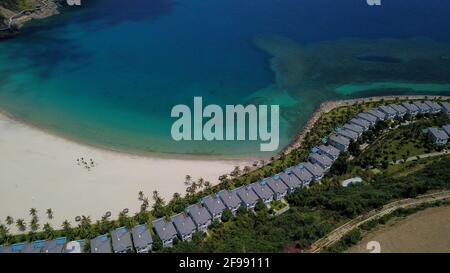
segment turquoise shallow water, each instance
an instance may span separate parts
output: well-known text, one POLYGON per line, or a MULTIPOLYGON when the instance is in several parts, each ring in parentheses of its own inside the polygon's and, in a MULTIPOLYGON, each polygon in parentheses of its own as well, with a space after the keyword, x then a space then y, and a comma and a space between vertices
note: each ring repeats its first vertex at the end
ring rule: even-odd
MULTIPOLYGON (((305 96, 296 89, 264 91, 264 87, 274 84, 274 76, 269 65, 270 56, 253 45, 252 39, 256 34, 269 33, 286 36, 302 44, 345 37, 377 38, 388 37, 407 38, 426 34, 434 39, 447 41, 448 28, 442 27, 448 20, 441 8, 423 14, 420 1, 412 1, 408 11, 402 11, 403 6, 392 4, 382 11, 372 9, 356 0, 343 5, 329 0, 311 1, 289 0, 208 1, 198 0, 182 1, 160 0, 149 1, 141 0, 122 1, 116 0, 99 0, 86 3, 81 9, 69 8, 62 15, 28 25, 18 37, 0 42, 0 107, 21 119, 56 133, 90 144, 137 153, 152 153, 209 154, 230 156, 269 155, 274 153, 259 153, 259 142, 174 142, 170 136, 170 128, 174 120, 170 118, 170 109, 177 104, 192 104, 194 96, 202 96, 205 104, 241 104, 260 96, 280 105, 283 114, 280 149, 289 142, 320 101, 345 97, 347 92, 334 92, 305 96), (418 20, 411 22, 403 17, 412 12, 418 20), (381 20, 391 23, 390 27, 380 24, 381 20), (297 109, 294 115, 289 113, 293 108, 297 109), (352 13, 352 21, 345 20, 352 13)), ((307 86, 316 86, 320 82, 306 82, 307 86)))

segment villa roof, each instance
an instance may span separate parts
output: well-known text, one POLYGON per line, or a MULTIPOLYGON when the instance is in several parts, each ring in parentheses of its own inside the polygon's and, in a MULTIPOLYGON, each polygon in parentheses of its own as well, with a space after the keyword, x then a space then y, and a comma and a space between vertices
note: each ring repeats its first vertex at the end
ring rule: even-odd
POLYGON ((433 110, 431 111, 439 111, 441 110, 441 106, 437 103, 432 101, 426 100, 428 101, 423 102, 433 110))
POLYGON ((429 132, 437 139, 448 139, 449 137, 446 132, 442 129, 436 128, 429 128, 429 132))
POLYGON ((136 226, 132 229, 131 233, 133 238, 134 246, 139 249, 141 249, 145 248, 153 243, 153 240, 149 230, 146 224, 142 224, 137 226, 136 226))
POLYGON ((40 241, 35 241, 31 243, 25 245, 24 253, 42 253, 43 249, 44 249, 45 245, 46 242, 43 240, 38 240, 40 241))
POLYGON ((112 236, 112 243, 114 251, 119 252, 123 252, 132 247, 131 237, 129 231, 124 227, 119 227, 119 228, 112 230, 111 234, 112 236))
POLYGON ((420 110, 415 104, 407 103, 408 102, 403 102, 401 105, 407 109, 407 110, 412 112, 416 112, 420 110))
POLYGON ((157 234, 163 241, 168 240, 175 238, 177 233, 174 226, 172 222, 164 218, 159 218, 161 219, 154 220, 152 223, 155 230, 157 234))
POLYGON ((243 186, 237 189, 236 188, 236 192, 239 197, 245 204, 252 205, 256 204, 258 200, 258 197, 252 188, 254 183, 247 186, 243 186))
POLYGON ((332 140, 334 142, 347 146, 350 144, 350 140, 344 137, 337 135, 339 136, 330 136, 330 140, 332 140))
MULTIPOLYGON (((210 213, 214 215, 221 214, 226 208, 226 207, 223 202, 218 196, 214 194, 215 195, 210 195, 203 198, 203 203, 210 213)), ((205 212, 209 214, 207 211, 205 212)), ((201 209, 199 208, 200 209, 195 209, 197 210, 201 209)))
POLYGON ((367 111, 368 114, 369 112, 369 114, 374 116, 379 119, 383 120, 386 116, 385 114, 380 111, 376 109, 371 109, 367 111))
MULTIPOLYGON (((210 213, 209 213, 207 209, 200 204, 195 204, 188 207, 187 210, 195 224, 198 226, 206 225, 212 218, 210 213)), ((221 205, 222 210, 218 210, 213 214, 220 214, 225 208, 225 207, 220 199, 216 197, 215 200, 219 200, 221 205)))
POLYGON ((176 229, 182 237, 194 233, 196 229, 195 225, 192 219, 186 213, 182 212, 171 217, 171 219, 176 229))
POLYGON ((379 111, 383 112, 389 115, 396 115, 397 111, 390 106, 383 105, 378 107, 379 111))
POLYGON ((302 183, 303 184, 307 184, 313 180, 313 176, 306 168, 305 170, 304 164, 299 164, 299 166, 297 166, 290 168, 294 174, 302 183))
POLYGON ((446 134, 450 137, 450 125, 446 125, 442 126, 442 128, 446 134))
POLYGON ((417 106, 420 111, 423 112, 429 111, 431 110, 431 106, 430 108, 427 104, 417 101, 416 100, 413 104, 417 106))
POLYGON ((340 155, 340 150, 330 145, 322 145, 318 147, 319 151, 321 151, 327 155, 329 155, 336 158, 340 155))
POLYGON ((450 112, 450 104, 446 102, 442 102, 440 103, 442 107, 442 109, 446 112, 450 112))
POLYGON ((283 194, 287 192, 288 188, 281 180, 282 179, 275 179, 271 177, 269 178, 267 178, 267 184, 272 191, 277 194, 283 194))
POLYGON ((307 170, 309 172, 315 177, 320 177, 324 175, 325 171, 324 169, 319 166, 319 165, 308 162, 304 162, 303 165, 307 170))
POLYGON ((309 156, 310 158, 315 160, 321 164, 322 165, 326 167, 332 167, 330 166, 334 163, 333 162, 328 156, 322 155, 315 153, 310 153, 309 156))
POLYGON ((237 208, 241 205, 241 201, 239 197, 237 195, 236 191, 223 190, 218 193, 218 194, 221 199, 224 203, 227 208, 232 209, 237 208))
POLYGON ((349 130, 355 132, 359 134, 363 133, 364 131, 363 127, 353 124, 349 123, 347 123, 343 125, 343 128, 347 130, 349 130))
POLYGON ((63 253, 66 242, 66 238, 64 237, 59 237, 61 238, 56 238, 52 240, 46 242, 45 246, 43 250, 44 253, 63 253))
POLYGON ((371 123, 366 120, 359 118, 354 118, 350 120, 350 123, 357 124, 355 125, 363 127, 365 128, 369 128, 371 123))
POLYGON ((277 179, 278 176, 289 188, 295 188, 300 187, 302 183, 297 176, 292 173, 291 174, 288 170, 287 172, 282 172, 274 176, 274 179, 277 179))
POLYGON ((398 113, 403 114, 407 113, 407 109, 401 105, 399 104, 390 104, 389 106, 393 109, 398 113))
POLYGON ((346 129, 342 129, 337 131, 337 134, 352 140, 357 140, 358 138, 358 134, 352 131, 346 129))
POLYGON ((377 119, 376 117, 366 112, 361 112, 363 113, 360 113, 356 116, 358 117, 365 120, 370 122, 371 123, 376 123, 377 119))
POLYGON ((109 239, 107 234, 103 234, 105 235, 101 235, 91 240, 91 252, 94 253, 111 253, 111 247, 109 239))
POLYGON ((267 200, 273 197, 274 192, 271 190, 267 184, 267 180, 262 180, 261 182, 257 182, 252 184, 253 185, 252 187, 255 192, 259 198, 263 200, 267 200))

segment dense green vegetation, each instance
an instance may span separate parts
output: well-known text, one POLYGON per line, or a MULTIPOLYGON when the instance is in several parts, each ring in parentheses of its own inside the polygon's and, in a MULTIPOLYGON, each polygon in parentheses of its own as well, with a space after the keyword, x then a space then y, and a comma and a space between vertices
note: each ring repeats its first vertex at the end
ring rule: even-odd
MULTIPOLYGON (((411 155, 434 150, 421 135, 421 128, 448 123, 448 118, 442 115, 437 117, 427 116, 420 116, 414 123, 394 129, 402 121, 395 121, 391 124, 382 122, 363 136, 362 141, 352 144, 348 152, 341 156, 320 184, 314 184, 308 189, 300 189, 287 197, 291 209, 285 213, 276 217, 263 205, 259 204, 255 213, 240 209, 237 217, 233 218, 227 213, 222 222, 214 222, 207 237, 202 234, 197 234, 192 242, 177 242, 172 249, 161 249, 161 243, 156 236, 155 250, 175 252, 260 252, 299 251, 304 250, 312 243, 339 225, 360 214, 379 207, 395 199, 411 197, 427 192, 428 190, 450 188, 449 157, 443 156, 390 166, 389 161, 411 155), (361 176, 365 182, 344 188, 339 184, 342 179, 355 175, 361 176), (363 143, 371 144, 365 149, 360 149, 363 143), (381 172, 375 172, 369 168, 381 168, 381 172), (415 150, 408 149, 413 146, 415 150), (425 141, 420 143, 416 140, 425 141)), ((198 202, 201 197, 223 189, 230 189, 254 182, 277 173, 306 160, 309 151, 336 128, 359 112, 379 105, 393 103, 381 101, 362 103, 350 106, 339 107, 323 115, 312 130, 308 133, 302 147, 263 164, 255 170, 236 168, 231 174, 222 176, 220 184, 212 187, 209 182, 202 179, 194 182, 190 176, 186 177, 186 196, 176 193, 167 204, 155 190, 152 196, 152 206, 150 211, 150 200, 141 192, 138 197, 141 202, 140 212, 130 217, 124 210, 117 220, 111 220, 111 215, 107 214, 100 220, 94 223, 89 217, 82 216, 77 227, 71 227, 68 221, 64 222, 61 230, 55 230, 49 225, 44 225, 44 232, 36 232, 39 228, 36 217, 30 224, 30 231, 24 235, 10 236, 7 229, 10 224, 0 226, 0 244, 8 244, 17 242, 66 236, 68 240, 77 239, 91 239, 98 235, 108 233, 114 228, 121 226, 131 227, 138 223, 150 223, 153 219, 170 216, 184 210, 191 204, 198 202)), ((16 225, 22 232, 28 228, 22 220, 17 218, 16 225)))

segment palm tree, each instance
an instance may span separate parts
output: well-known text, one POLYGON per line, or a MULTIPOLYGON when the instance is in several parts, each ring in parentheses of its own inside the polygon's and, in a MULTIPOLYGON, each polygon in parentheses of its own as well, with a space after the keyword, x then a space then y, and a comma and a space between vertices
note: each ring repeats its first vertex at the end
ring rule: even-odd
POLYGON ((36 231, 39 230, 39 226, 38 219, 35 215, 30 222, 30 229, 32 233, 38 232, 36 231))
POLYGON ((2 242, 7 241, 8 235, 9 237, 9 231, 7 227, 3 225, 0 224, 0 243, 4 243, 2 242))
POLYGON ((22 219, 17 219, 16 224, 16 225, 19 230, 19 231, 24 232, 26 229, 26 224, 24 220, 22 219))
POLYGON ((205 181, 204 183, 204 187, 207 189, 209 189, 211 187, 211 183, 209 181, 205 181))
POLYGON ((46 238, 49 239, 53 239, 54 235, 54 230, 49 223, 45 223, 43 227, 44 233, 46 234, 46 238))
POLYGON ((6 221, 7 225, 12 226, 10 225, 14 224, 14 220, 11 216, 7 216, 6 219, 6 221))
POLYGON ((37 209, 35 208, 31 208, 29 211, 30 216, 34 217, 37 216, 37 209))
POLYGON ((181 196, 179 193, 175 192, 173 195, 173 199, 174 201, 178 200, 181 196))
POLYGON ((198 181, 197 185, 200 190, 204 187, 204 184, 205 180, 203 178, 199 178, 198 181))
POLYGON ((141 212, 143 212, 147 210, 149 206, 149 199, 147 197, 143 197, 145 198, 142 201, 141 208, 141 212))
POLYGON ((69 233, 70 235, 71 230, 71 226, 69 221, 68 220, 64 220, 62 224, 63 231, 66 236, 68 237, 69 233))
POLYGON ((190 186, 192 182, 191 179, 193 178, 189 175, 186 175, 185 178, 185 182, 183 183, 187 186, 190 186))
POLYGON ((144 199, 144 195, 143 191, 139 191, 138 196, 138 200, 141 201, 144 199))
POLYGON ((51 208, 48 208, 46 212, 47 216, 49 220, 53 219, 53 212, 51 208))

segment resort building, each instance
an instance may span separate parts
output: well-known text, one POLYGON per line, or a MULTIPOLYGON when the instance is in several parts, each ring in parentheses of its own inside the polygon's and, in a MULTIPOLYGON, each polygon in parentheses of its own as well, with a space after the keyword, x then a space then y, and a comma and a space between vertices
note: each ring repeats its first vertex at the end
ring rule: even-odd
MULTIPOLYGON (((214 195, 210 195, 203 198, 202 202, 211 215, 213 220, 214 219, 220 219, 222 216, 223 212, 226 208, 226 207, 222 200, 215 193, 214 195)), ((195 223, 195 218, 194 221, 195 223)))
POLYGON ((252 184, 252 188, 258 197, 266 204, 268 204, 272 202, 274 197, 274 193, 269 187, 267 184, 267 180, 265 179, 260 182, 257 182, 252 184))
POLYGON ((394 110, 395 110, 396 114, 396 117, 404 117, 408 112, 408 110, 406 108, 399 104, 392 104, 388 105, 394 110))
POLYGON ((322 155, 326 155, 327 156, 334 161, 337 160, 340 154, 340 151, 336 148, 330 145, 324 146, 326 145, 322 145, 318 147, 317 146, 318 153, 322 155))
POLYGON ((435 145, 445 145, 448 141, 449 137, 446 132, 442 129, 438 128, 429 128, 429 135, 431 139, 435 145))
POLYGON ((427 104, 417 101, 413 103, 419 110, 419 113, 424 114, 430 113, 431 111, 431 109, 427 104))
POLYGON ((336 131, 338 135, 348 139, 352 141, 357 141, 358 137, 358 134, 352 131, 340 128, 339 127, 336 131))
POLYGON ((442 102, 440 103, 441 105, 441 111, 448 114, 449 116, 450 114, 450 104, 446 102, 442 102))
POLYGON ((364 128, 361 127, 357 125, 350 123, 345 123, 342 128, 346 130, 352 131, 358 135, 358 137, 361 136, 364 131, 365 131, 364 128))
POLYGON ((279 200, 283 199, 286 195, 288 191, 288 187, 280 180, 282 179, 275 179, 271 177, 269 178, 267 178, 267 184, 274 194, 274 198, 277 200, 279 200))
POLYGON ((306 170, 312 174, 314 180, 318 180, 322 179, 326 171, 317 164, 315 164, 308 162, 306 162, 302 164, 306 170))
POLYGON ((152 222, 153 228, 154 228, 156 233, 159 237, 161 240, 163 244, 163 246, 171 246, 173 245, 173 241, 177 236, 177 232, 172 222, 164 218, 160 218, 160 219, 155 220, 152 222))
MULTIPOLYGON (((189 206, 187 209, 188 214, 190 215, 198 231, 202 232, 206 232, 208 227, 211 223, 213 218, 206 208, 200 204, 196 204, 189 206)), ((220 199, 216 197, 215 199, 219 200, 221 205, 221 211, 220 213, 216 213, 216 217, 213 219, 219 219, 220 221, 220 218, 225 207, 220 199)), ((212 204, 216 206, 217 202, 212 204)), ((217 209, 217 207, 214 208, 217 209)))
POLYGON ((371 123, 363 119, 359 118, 354 118, 349 121, 350 124, 353 124, 360 127, 365 131, 369 130, 371 123))
POLYGON ((182 212, 171 217, 171 219, 178 233, 178 234, 183 241, 189 241, 191 240, 194 233, 195 233, 196 229, 195 225, 192 219, 186 213, 182 212))
POLYGON ((380 121, 384 121, 386 118, 386 114, 376 109, 370 109, 372 110, 368 110, 367 113, 377 118, 377 122, 380 121))
POLYGON ((74 240, 76 241, 71 241, 66 244, 64 249, 63 252, 66 253, 84 253, 85 249, 86 241, 84 240, 74 240))
POLYGON ((112 230, 111 234, 112 236, 112 244, 114 253, 127 253, 127 252, 132 250, 132 245, 131 236, 128 230, 124 227, 119 227, 119 228, 112 230))
POLYGON ((386 119, 394 119, 397 115, 397 111, 391 107, 389 106, 382 105, 377 108, 378 111, 383 113, 385 115, 386 119))
POLYGON ((310 161, 313 163, 317 164, 321 167, 326 171, 328 171, 331 167, 333 163, 333 162, 328 156, 317 154, 319 153, 310 153, 309 156, 310 161))
POLYGON ((253 184, 252 184, 248 186, 243 186, 235 190, 237 195, 240 199, 242 204, 248 209, 253 209, 258 201, 258 197, 252 188, 253 184))
POLYGON ((314 178, 312 174, 307 170, 305 169, 304 164, 298 164, 300 165, 290 168, 290 169, 295 176, 301 181, 301 186, 306 187, 312 182, 314 178))
POLYGON ((26 245, 25 243, 17 243, 9 246, 3 247, 0 248, 0 253, 24 253, 26 245))
POLYGON ((427 100, 427 101, 423 102, 428 106, 429 106, 431 110, 430 112, 434 114, 436 114, 440 112, 441 112, 442 108, 441 107, 438 103, 427 100))
POLYGON ((442 128, 446 134, 450 137, 450 124, 442 126, 442 128))
POLYGON ((40 241, 35 241, 26 245, 25 246, 24 253, 42 253, 46 243, 44 240, 38 240, 40 241))
POLYGON ((153 239, 148 228, 146 224, 140 224, 142 225, 135 226, 131 231, 132 236, 134 245, 135 248, 137 253, 148 253, 151 251, 153 244, 153 239))
POLYGON ((43 253, 63 253, 65 249, 66 242, 66 238, 64 237, 59 237, 61 238, 56 238, 45 243, 45 247, 43 249, 43 253))
POLYGON ((107 234, 103 234, 105 235, 101 235, 95 238, 90 241, 91 253, 111 253, 111 245, 107 234))
POLYGON ((368 112, 362 112, 364 113, 359 113, 357 116, 357 117, 362 119, 365 120, 370 123, 371 126, 374 126, 376 124, 377 120, 377 118, 376 117, 372 115, 367 113, 368 112))
POLYGON ((409 103, 405 102, 404 102, 400 104, 402 105, 402 106, 407 109, 407 113, 412 116, 417 116, 415 115, 419 114, 419 108, 414 104, 409 103))
POLYGON ((329 137, 330 144, 342 152, 343 152, 347 151, 350 144, 350 140, 344 137, 340 136, 333 136, 329 137))
POLYGON ((237 192, 235 190, 231 191, 227 190, 223 190, 219 192, 218 195, 225 205, 227 209, 231 210, 234 216, 235 215, 237 210, 238 210, 242 203, 241 199, 237 196, 237 192))
POLYGON ((274 176, 275 181, 276 180, 279 179, 287 186, 288 190, 289 193, 293 192, 296 189, 302 186, 302 183, 296 175, 295 176, 289 168, 286 172, 282 172, 274 176))

